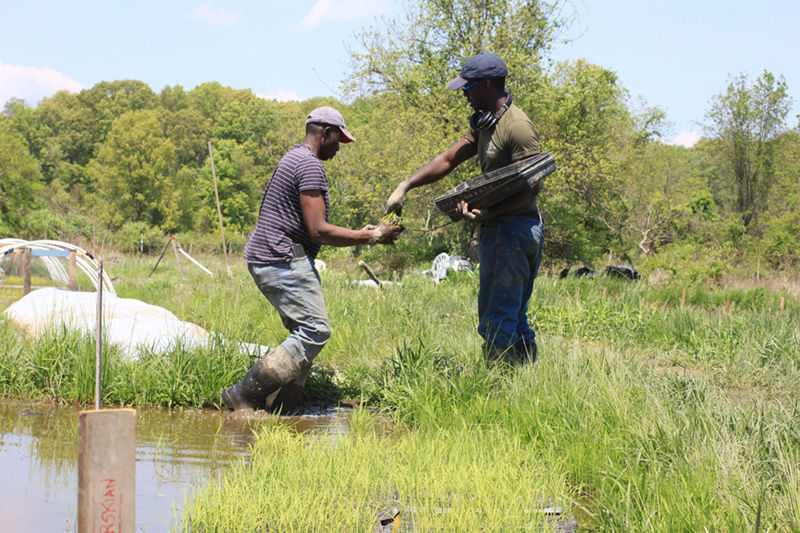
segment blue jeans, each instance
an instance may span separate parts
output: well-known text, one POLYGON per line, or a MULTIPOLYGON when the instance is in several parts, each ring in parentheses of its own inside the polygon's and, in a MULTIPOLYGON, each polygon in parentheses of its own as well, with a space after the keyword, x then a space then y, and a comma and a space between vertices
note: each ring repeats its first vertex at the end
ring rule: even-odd
POLYGON ((299 366, 305 367, 319 354, 331 335, 331 330, 323 295, 319 275, 315 268, 311 259, 305 257, 292 260, 288 263, 260 264, 248 263, 248 269, 258 287, 278 312, 283 324, 290 333, 289 337, 281 344, 299 366))
POLYGON ((479 334, 484 338, 484 348, 503 352, 515 346, 533 345, 535 341, 535 332, 530 328, 527 318, 527 305, 532 293, 533 285, 541 263, 544 229, 539 219, 516 216, 505 216, 483 223, 480 228, 479 240, 480 284, 478 302, 479 334))

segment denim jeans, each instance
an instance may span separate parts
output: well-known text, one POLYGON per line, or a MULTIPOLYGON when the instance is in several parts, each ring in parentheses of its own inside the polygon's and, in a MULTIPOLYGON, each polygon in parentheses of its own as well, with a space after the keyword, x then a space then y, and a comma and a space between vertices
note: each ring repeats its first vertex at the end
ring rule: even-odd
POLYGON ((484 340, 484 349, 492 349, 502 352, 516 346, 532 345, 535 341, 535 332, 530 328, 527 318, 527 306, 541 262, 544 231, 543 225, 539 219, 516 216, 505 216, 483 223, 480 228, 479 241, 479 277, 478 316, 479 320, 478 331, 484 340))
POLYGON ((311 259, 305 257, 292 260, 288 263, 260 264, 248 263, 248 269, 258 287, 278 312, 283 324, 290 333, 289 337, 281 344, 299 366, 305 367, 319 354, 331 335, 330 325, 324 300, 319 275, 315 268, 311 259))

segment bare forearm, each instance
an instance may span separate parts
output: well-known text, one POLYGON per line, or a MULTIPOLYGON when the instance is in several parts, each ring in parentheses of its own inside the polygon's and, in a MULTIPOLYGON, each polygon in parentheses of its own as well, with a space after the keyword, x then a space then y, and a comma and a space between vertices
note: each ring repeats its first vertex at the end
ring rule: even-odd
POLYGON ((451 164, 447 159, 444 154, 439 154, 432 159, 406 180, 402 183, 407 191, 417 187, 429 184, 439 180, 450 172, 453 168, 451 164))
POLYGON ((401 184, 407 191, 411 189, 437 181, 449 173, 460 164, 466 160, 474 156, 477 152, 477 147, 464 138, 462 138, 444 152, 436 156, 401 184))
POLYGON ((314 228, 309 228, 310 237, 315 243, 329 246, 342 247, 352 246, 360 244, 370 244, 373 240, 373 236, 370 231, 363 229, 350 229, 326 223, 314 228))

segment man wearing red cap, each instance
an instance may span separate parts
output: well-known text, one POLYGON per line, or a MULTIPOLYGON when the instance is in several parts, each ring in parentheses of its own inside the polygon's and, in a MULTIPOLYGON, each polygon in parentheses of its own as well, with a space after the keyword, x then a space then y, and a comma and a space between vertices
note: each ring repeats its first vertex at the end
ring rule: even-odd
MULTIPOLYGON (((479 331, 484 340, 484 350, 491 361, 503 360, 509 363, 535 361, 537 354, 536 336, 527 321, 527 305, 541 260, 544 231, 542 218, 538 210, 537 199, 539 189, 538 182, 531 189, 488 208, 472 209, 463 201, 459 206, 463 218, 478 225, 479 239, 480 283, 478 303, 479 331)), ((477 155, 483 174, 539 154, 541 149, 536 128, 524 112, 512 103, 512 97, 505 90, 507 68, 503 60, 493 54, 481 53, 467 60, 459 75, 446 85, 450 89, 461 90, 474 112, 470 119, 470 125, 465 135, 442 154, 435 157, 410 177, 398 185, 386 203, 386 212, 401 212, 408 190, 440 180, 465 160, 477 155)))
POLYGON ((290 334, 287 339, 254 365, 241 381, 223 390, 220 397, 229 409, 278 407, 289 411, 299 400, 313 361, 329 339, 331 332, 319 277, 313 262, 322 245, 351 246, 358 244, 391 244, 402 229, 398 226, 367 226, 359 230, 348 229, 328 223, 329 205, 329 185, 322 162, 334 158, 341 144, 356 141, 346 128, 342 115, 333 107, 322 107, 313 110, 307 117, 305 138, 282 158, 268 183, 262 200, 257 224, 244 249, 244 256, 256 285, 275 308, 290 334))

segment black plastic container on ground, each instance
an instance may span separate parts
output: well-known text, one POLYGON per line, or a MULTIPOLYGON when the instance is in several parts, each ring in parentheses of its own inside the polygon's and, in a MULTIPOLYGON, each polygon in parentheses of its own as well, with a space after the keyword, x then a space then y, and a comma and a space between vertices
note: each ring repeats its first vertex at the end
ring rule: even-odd
POLYGON ((537 156, 514 163, 506 167, 480 175, 462 183, 434 200, 437 207, 455 221, 461 218, 457 210, 459 201, 465 201, 473 208, 489 207, 501 201, 524 191, 542 179, 556 170, 555 158, 548 151, 537 156))
POLYGON ((627 265, 617 264, 619 265, 610 265, 606 267, 606 275, 631 281, 639 280, 641 276, 635 268, 627 265))
POLYGON ((559 275, 559 279, 564 279, 569 276, 578 277, 586 277, 593 278, 597 272, 587 267, 579 267, 573 271, 568 267, 562 270, 559 275))

